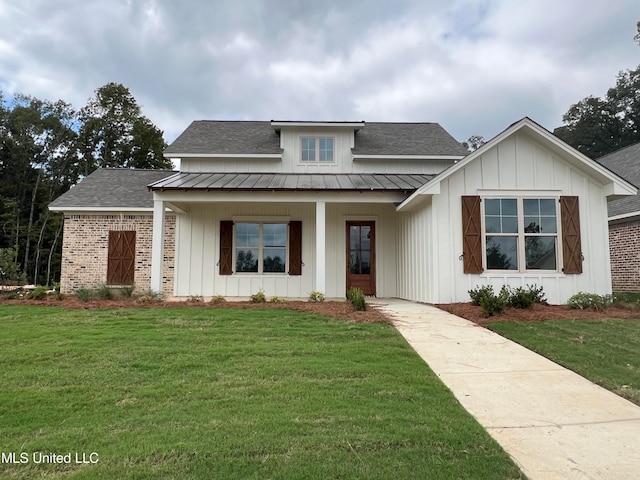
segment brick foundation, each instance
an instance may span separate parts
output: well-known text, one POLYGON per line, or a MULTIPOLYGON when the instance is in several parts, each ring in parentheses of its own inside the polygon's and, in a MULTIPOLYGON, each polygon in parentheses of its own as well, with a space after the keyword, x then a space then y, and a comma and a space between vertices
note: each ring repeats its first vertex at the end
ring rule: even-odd
POLYGON ((612 274, 612 287, 614 292, 619 291, 640 291, 640 220, 629 222, 609 225, 610 254, 612 274))
MULTIPOLYGON (((136 231, 136 250, 134 279, 136 290, 141 291, 148 290, 150 286, 153 216, 149 214, 116 214, 94 215, 65 214, 62 252, 61 285, 62 293, 72 293, 79 288, 90 288, 106 283, 109 230, 136 231)), ((173 296, 175 243, 175 215, 165 215, 165 231, 163 273, 163 295, 173 296)))

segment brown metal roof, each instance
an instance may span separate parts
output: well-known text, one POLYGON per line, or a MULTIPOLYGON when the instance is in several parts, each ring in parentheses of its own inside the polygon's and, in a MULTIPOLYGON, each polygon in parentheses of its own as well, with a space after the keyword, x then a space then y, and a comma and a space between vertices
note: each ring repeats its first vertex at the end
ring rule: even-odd
POLYGON ((412 191, 423 185, 432 179, 435 175, 415 174, 292 174, 270 173, 188 173, 182 172, 148 185, 151 191, 180 190, 263 190, 302 190, 369 191, 373 190, 392 191, 412 191))

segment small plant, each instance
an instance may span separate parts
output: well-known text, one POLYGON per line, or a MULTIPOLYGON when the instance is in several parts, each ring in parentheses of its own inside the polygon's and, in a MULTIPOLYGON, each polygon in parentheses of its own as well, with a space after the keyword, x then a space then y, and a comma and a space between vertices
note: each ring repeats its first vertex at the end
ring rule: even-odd
POLYGON ((132 297, 135 290, 135 286, 133 285, 127 285, 129 286, 124 286, 119 289, 120 295, 121 295, 126 298, 130 298, 132 297))
POLYGON ((216 295, 214 296, 213 296, 210 302, 214 304, 226 303, 226 298, 222 295, 216 295))
POLYGON ((150 289, 139 293, 135 298, 136 302, 145 304, 163 300, 163 294, 159 292, 156 292, 150 289))
POLYGON ((495 294, 492 285, 484 285, 468 291, 474 305, 479 305, 487 316, 492 316, 503 312, 509 297, 509 290, 507 286, 502 287, 498 295, 495 294))
POLYGON ((189 296, 186 301, 190 303, 200 303, 204 302, 204 298, 200 295, 191 295, 193 296, 189 296))
POLYGON ((38 286, 34 288, 36 289, 31 290, 26 293, 25 298, 35 300, 42 300, 46 299, 48 292, 48 291, 47 287, 42 286, 38 286))
POLYGON ((74 292, 76 297, 81 301, 84 302, 88 302, 94 298, 95 294, 93 289, 85 288, 83 287, 78 289, 74 292))
POLYGON ((279 303, 279 304, 288 302, 287 301, 287 300, 281 297, 275 296, 271 296, 268 301, 271 303, 279 303))
POLYGON ((252 295, 251 294, 250 301, 253 303, 265 303, 266 301, 266 296, 263 290, 261 289, 256 293, 252 295))
POLYGON ((366 305, 365 296, 362 290, 355 287, 351 287, 347 292, 347 297, 354 307, 356 311, 362 311, 366 310, 366 305))
POLYGON ((570 308, 583 310, 587 309, 599 311, 604 311, 611 307, 613 303, 613 296, 608 294, 603 295, 593 294, 583 292, 579 292, 572 296, 567 300, 567 304, 570 308))
POLYGON ((113 299, 113 292, 111 288, 107 285, 105 284, 100 284, 95 290, 95 296, 100 299, 107 300, 113 299))
POLYGON ((508 294, 507 303, 508 305, 516 308, 527 309, 532 307, 534 303, 541 303, 546 301, 544 293, 542 292, 543 288, 535 285, 531 286, 527 285, 527 289, 520 287, 515 288, 503 287, 508 294))
POLYGON ((494 294, 493 287, 490 285, 486 285, 480 286, 474 288, 468 291, 470 297, 473 304, 477 306, 480 306, 483 298, 489 296, 493 296, 494 294))
POLYGON ((321 292, 317 291, 313 291, 309 293, 309 302, 324 302, 325 298, 325 295, 321 292))

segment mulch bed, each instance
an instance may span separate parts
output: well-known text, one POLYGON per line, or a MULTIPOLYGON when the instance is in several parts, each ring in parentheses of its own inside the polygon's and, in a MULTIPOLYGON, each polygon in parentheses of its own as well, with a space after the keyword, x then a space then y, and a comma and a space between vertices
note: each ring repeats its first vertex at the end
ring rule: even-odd
POLYGON ((378 310, 369 306, 366 311, 355 311, 351 303, 346 301, 329 301, 319 302, 289 301, 285 303, 254 303, 246 301, 231 301, 222 303, 200 302, 137 302, 132 299, 121 298, 109 300, 93 300, 86 302, 81 301, 76 297, 71 295, 61 300, 51 298, 44 300, 12 299, 0 298, 0 305, 4 304, 19 305, 25 304, 32 305, 57 306, 74 309, 98 309, 144 307, 154 308, 183 307, 251 309, 256 308, 277 308, 298 311, 313 314, 323 314, 331 317, 366 323, 390 323, 391 319, 378 310))
POLYGON ((572 309, 565 305, 534 304, 531 309, 519 309, 507 306, 502 314, 487 317, 479 306, 468 303, 437 304, 436 306, 441 309, 467 319, 481 325, 490 322, 523 321, 543 321, 555 319, 572 319, 576 320, 587 319, 617 318, 622 319, 640 319, 640 309, 630 304, 616 304, 605 311, 583 310, 572 309))

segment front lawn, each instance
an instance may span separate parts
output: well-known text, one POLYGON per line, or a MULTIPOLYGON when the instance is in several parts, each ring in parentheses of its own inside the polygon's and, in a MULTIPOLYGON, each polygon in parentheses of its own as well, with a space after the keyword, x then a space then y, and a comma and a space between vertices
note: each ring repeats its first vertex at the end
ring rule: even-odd
POLYGON ((640 319, 605 319, 603 320, 555 320, 540 322, 505 322, 484 324, 489 328, 501 335, 513 340, 629 400, 640 405, 640 319))
POLYGON ((310 314, 274 309, 243 310, 177 307, 98 310, 67 310, 57 307, 5 305, 0 308, 0 450, 4 455, 0 468, 2 478, 218 478, 393 479, 524 478, 506 454, 466 412, 391 325, 348 322, 310 314), (71 455, 72 463, 34 463, 43 454, 71 455), (26 457, 26 463, 7 463, 11 452, 17 462, 26 457), (77 453, 81 459, 98 463, 75 463, 77 453))

